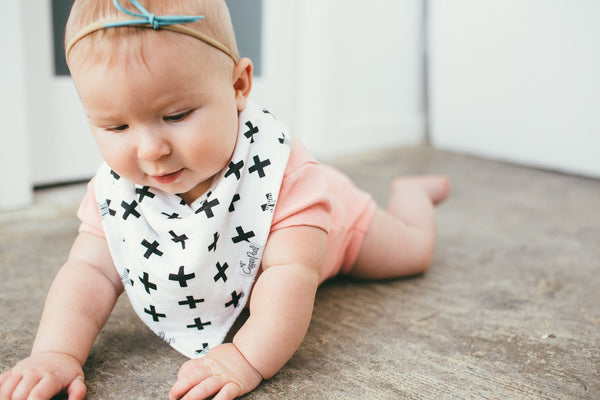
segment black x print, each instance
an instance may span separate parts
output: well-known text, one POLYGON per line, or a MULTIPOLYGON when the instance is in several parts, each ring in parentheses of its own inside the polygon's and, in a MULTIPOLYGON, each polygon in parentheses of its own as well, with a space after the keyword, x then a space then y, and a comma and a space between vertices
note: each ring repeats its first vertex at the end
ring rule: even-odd
POLYGON ((219 199, 215 199, 210 201, 206 200, 205 200, 202 205, 195 213, 198 214, 204 211, 208 219, 214 217, 214 212, 213 214, 212 208, 215 207, 220 204, 219 199))
POLYGON ((201 318, 195 318, 194 320, 194 324, 188 325, 186 327, 191 329, 195 328, 198 330, 203 330, 205 325, 206 326, 211 325, 211 322, 203 323, 201 320, 201 318))
POLYGON ((255 236, 254 232, 253 231, 245 232, 241 226, 237 226, 236 229, 238 236, 232 238, 233 243, 238 243, 242 241, 250 242, 249 241, 249 239, 255 236))
POLYGON ((235 211, 235 208, 234 203, 240 200, 241 198, 239 194, 235 194, 233 197, 230 205, 228 211, 231 212, 235 211))
POLYGON ((119 175, 115 172, 112 170, 110 172, 111 176, 112 175, 115 180, 119 180, 120 179, 120 175, 119 175))
POLYGON ((114 216, 116 215, 116 211, 110 208, 110 205, 112 201, 110 199, 106 199, 105 205, 102 205, 100 209, 101 215, 102 216, 106 216, 104 215, 109 214, 110 216, 114 216))
POLYGON ((145 197, 154 198, 155 196, 155 194, 149 191, 150 187, 146 186, 145 186, 141 188, 136 188, 136 192, 139 196, 139 197, 138 201, 141 203, 145 197))
POLYGON ((195 273, 187 274, 184 273, 184 266, 180 266, 180 267, 177 274, 169 274, 169 280, 178 281, 180 285, 180 287, 187 287, 187 281, 192 279, 195 278, 195 273))
POLYGON ((140 281, 144 286, 147 293, 151 294, 150 290, 157 290, 157 285, 149 281, 149 274, 145 272, 144 271, 143 277, 138 277, 140 281))
POLYGON ((259 133, 259 128, 254 126, 252 123, 252 122, 249 121, 244 124, 247 126, 249 130, 243 134, 247 137, 246 138, 250 139, 251 143, 254 143, 254 135, 258 133, 259 133))
POLYGON ((144 255, 144 258, 148 259, 154 254, 158 255, 160 258, 163 254, 163 251, 158 250, 159 244, 156 240, 152 243, 148 242, 145 238, 141 243, 143 246, 147 248, 147 249, 144 255))
POLYGON ((227 281, 227 277, 225 273, 225 271, 229 268, 229 264, 225 263, 221 266, 222 265, 218 262, 217 261, 216 267, 218 271, 218 272, 214 277, 214 281, 216 282, 220 279, 222 279, 224 283, 225 282, 227 281))
POLYGON ((180 194, 176 194, 176 197, 177 195, 180 199, 180 200, 179 204, 185 206, 186 204, 185 200, 182 198, 180 194))
POLYGON ((229 164, 229 166, 228 170, 224 176, 226 178, 233 174, 236 176, 237 180, 240 180, 241 176, 241 169, 242 169, 244 165, 244 161, 242 160, 235 164, 232 160, 229 164))
POLYGON ((183 219, 178 215, 180 214, 176 213, 170 214, 163 212, 161 214, 166 216, 167 218, 167 219, 171 220, 178 219, 183 219))
POLYGON ((182 249, 185 250, 185 241, 189 239, 188 238, 185 234, 179 235, 178 235, 173 231, 172 230, 168 232, 172 237, 172 239, 171 240, 176 243, 180 243, 182 245, 182 249))
POLYGON ((203 343, 202 346, 204 348, 195 351, 195 353, 199 355, 201 354, 208 353, 209 349, 209 344, 207 343, 203 343))
POLYGON ((288 141, 287 136, 282 131, 281 135, 282 135, 278 140, 280 144, 286 144, 288 141))
POLYGON ((265 195, 265 196, 267 200, 267 203, 261 205, 261 207, 262 211, 266 211, 268 210, 273 213, 276 205, 276 202, 273 197, 272 193, 269 193, 265 195))
POLYGON ((196 308, 196 304, 201 303, 205 301, 204 299, 194 299, 194 297, 192 296, 187 296, 185 301, 179 301, 178 304, 183 306, 184 305, 190 306, 189 307, 190 309, 194 309, 196 308))
POLYGON ((124 273, 121 275, 120 276, 121 280, 123 283, 124 284, 128 284, 133 287, 134 285, 134 281, 129 278, 130 270, 131 269, 125 269, 124 273))
POLYGON ((213 243, 208 246, 208 251, 216 251, 217 247, 217 243, 219 239, 220 236, 218 232, 215 232, 213 236, 214 241, 213 242, 213 243))
POLYGON ((232 300, 229 302, 225 304, 225 306, 226 308, 232 306, 234 306, 234 308, 237 308, 239 304, 239 300, 244 296, 244 293, 243 292, 239 294, 235 291, 231 292, 232 300))
POLYGON ((155 306, 151 305, 150 306, 150 310, 144 308, 144 312, 152 316, 152 317, 155 322, 159 322, 159 319, 162 318, 166 318, 166 315, 157 312, 155 306))
POLYGON ((253 157, 254 163, 254 165, 249 168, 249 173, 257 172, 260 178, 263 178, 265 175, 264 168, 265 168, 271 164, 270 160, 268 159, 261 161, 258 155, 257 155, 253 157))
POLYGON ((136 209, 138 205, 138 204, 135 200, 130 204, 129 204, 124 201, 122 201, 121 206, 122 206, 124 210, 123 217, 122 215, 123 220, 127 220, 127 218, 131 215, 132 215, 136 218, 140 218, 140 214, 136 209))

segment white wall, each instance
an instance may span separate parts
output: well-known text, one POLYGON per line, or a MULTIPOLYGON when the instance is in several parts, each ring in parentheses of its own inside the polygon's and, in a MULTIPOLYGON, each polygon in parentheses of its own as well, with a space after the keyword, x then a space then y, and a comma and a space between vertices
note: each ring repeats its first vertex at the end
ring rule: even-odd
POLYGON ((422 15, 423 0, 407 0, 396 2, 373 0, 364 8, 359 1, 329 0, 325 2, 316 0, 265 0, 263 77, 256 79, 253 97, 272 111, 307 147, 317 157, 324 159, 394 146, 420 143, 424 140, 422 15))
POLYGON ((422 89, 422 0, 408 0, 393 2, 385 0, 371 0, 366 7, 362 1, 333 0, 307 0, 298 2, 297 72, 294 77, 295 108, 294 129, 314 155, 325 158, 407 144, 421 143, 424 139, 424 117, 422 89))
POLYGON ((295 85, 293 78, 296 74, 297 48, 292 44, 296 42, 297 18, 297 1, 263 0, 262 75, 254 77, 253 87, 251 97, 257 102, 267 108, 291 129, 293 128, 294 111, 295 107, 294 101, 295 97, 294 89, 295 85))
POLYGON ((0 47, 2 54, 0 73, 0 119, 2 123, 0 130, 0 140, 2 144, 0 148, 0 210, 19 207, 29 203, 31 198, 28 128, 28 114, 26 110, 26 86, 25 57, 23 49, 23 28, 21 23, 24 6, 20 1, 10 1, 3 5, 3 10, 0 16, 0 47))
POLYGON ((431 111, 433 144, 437 147, 587 175, 600 176, 600 67, 600 2, 595 0, 519 0, 485 1, 477 0, 432 0, 430 9, 431 111))

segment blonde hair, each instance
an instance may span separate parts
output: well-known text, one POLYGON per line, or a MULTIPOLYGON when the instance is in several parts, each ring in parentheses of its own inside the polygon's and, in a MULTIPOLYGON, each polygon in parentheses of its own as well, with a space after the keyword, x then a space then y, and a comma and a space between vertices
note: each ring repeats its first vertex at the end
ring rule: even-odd
MULTIPOLYGON (((193 29, 216 40, 229 48, 232 58, 239 59, 239 54, 228 8, 224 0, 138 0, 140 4, 150 12, 158 16, 167 15, 203 15, 204 19, 191 23, 186 23, 185 27, 193 29)), ((98 30, 90 33, 76 43, 73 48, 88 61, 95 61, 93 54, 107 54, 102 50, 108 50, 111 54, 115 48, 135 49, 140 52, 140 56, 144 58, 142 42, 150 35, 157 34, 150 27, 114 27, 98 30)), ((66 25, 65 34, 65 48, 69 51, 69 45, 76 35, 89 26, 101 20, 123 17, 123 13, 115 7, 112 0, 75 0, 66 25)), ((129 2, 121 0, 121 5, 130 11, 139 12, 129 2)))

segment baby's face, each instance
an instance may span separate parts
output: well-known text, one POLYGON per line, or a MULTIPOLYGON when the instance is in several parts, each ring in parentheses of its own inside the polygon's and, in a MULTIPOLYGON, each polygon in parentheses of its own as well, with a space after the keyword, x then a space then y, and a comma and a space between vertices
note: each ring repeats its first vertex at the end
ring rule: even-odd
POLYGON ((238 127, 238 113, 245 105, 236 99, 232 73, 223 71, 222 63, 211 61, 209 52, 215 50, 191 39, 194 50, 183 51, 179 41, 188 39, 176 33, 161 32, 161 36, 148 42, 143 61, 139 55, 122 54, 111 63, 76 63, 71 72, 89 122, 90 127, 104 160, 118 174, 139 185, 154 187, 173 194, 180 194, 188 202, 195 200, 210 187, 213 177, 228 164, 236 143, 238 127))

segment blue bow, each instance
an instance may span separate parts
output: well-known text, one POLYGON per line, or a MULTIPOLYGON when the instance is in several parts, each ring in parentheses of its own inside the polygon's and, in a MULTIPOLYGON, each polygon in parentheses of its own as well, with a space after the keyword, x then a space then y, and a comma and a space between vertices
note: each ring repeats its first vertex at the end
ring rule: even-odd
POLYGON ((105 24, 104 28, 112 27, 138 25, 150 24, 155 29, 159 29, 163 26, 196 22, 205 17, 203 16, 175 15, 157 16, 149 12, 136 0, 129 0, 129 2, 135 6, 140 12, 139 14, 128 10, 121 6, 118 0, 112 0, 115 7, 122 12, 132 16, 137 17, 136 19, 117 21, 105 24))

